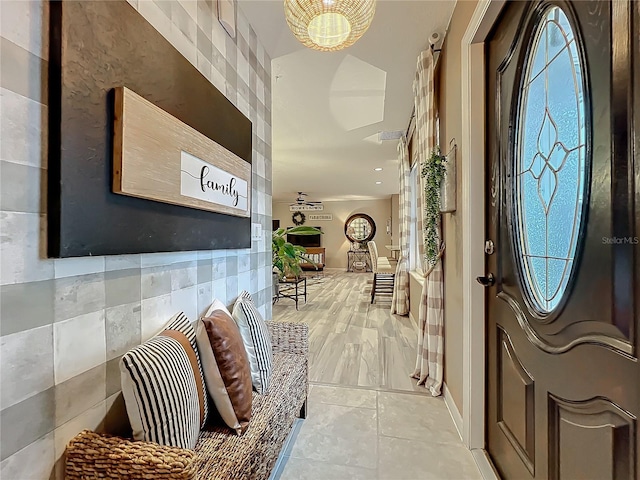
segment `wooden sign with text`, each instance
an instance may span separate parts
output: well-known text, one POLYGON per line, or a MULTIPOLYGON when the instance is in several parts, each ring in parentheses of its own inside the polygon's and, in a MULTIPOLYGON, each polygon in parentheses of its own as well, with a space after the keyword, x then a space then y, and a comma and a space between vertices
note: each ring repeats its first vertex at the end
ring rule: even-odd
POLYGON ((242 217, 250 217, 251 165, 217 143, 125 87, 118 87, 115 92, 114 160, 113 189, 115 193, 242 217))
POLYGON ((332 214, 309 214, 308 216, 308 220, 313 221, 331 221, 334 219, 333 218, 332 214))
POLYGON ((321 211, 325 208, 322 204, 312 205, 296 204, 298 205, 290 205, 289 209, 294 212, 297 211, 321 211))

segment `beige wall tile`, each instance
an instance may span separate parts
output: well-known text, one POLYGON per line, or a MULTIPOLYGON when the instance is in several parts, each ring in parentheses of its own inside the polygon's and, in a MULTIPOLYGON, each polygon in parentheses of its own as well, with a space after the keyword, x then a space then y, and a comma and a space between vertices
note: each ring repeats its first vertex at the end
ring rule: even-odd
POLYGON ((98 273, 103 273, 105 270, 105 256, 99 256, 95 257, 92 256, 88 257, 56 259, 54 261, 55 278, 62 278, 83 275, 98 273))
POLYGON ((105 270, 108 271, 124 270, 129 269, 139 269, 141 266, 141 254, 132 254, 128 255, 108 256, 105 257, 105 270))
POLYGON ((198 285, 198 293, 197 314, 197 318, 205 314, 209 306, 213 303, 213 299, 212 282, 201 284, 198 285))
POLYGON ((78 316, 69 320, 55 323, 53 328, 54 340, 54 350, 55 382, 59 384, 105 362, 106 358, 105 311, 100 311, 78 316))
POLYGON ((8 335, 43 326, 50 325, 54 322, 54 299, 55 289, 54 280, 43 280, 45 281, 10 284, 0 286, 0 335, 8 335))
MULTIPOLYGON (((136 303, 139 307, 142 296, 141 291, 141 269, 139 268, 129 268, 118 270, 113 270, 105 272, 105 302, 107 308, 130 303, 136 303)), ((127 261, 123 265, 130 265, 127 261)))
POLYGON ((52 260, 46 259, 45 254, 45 246, 41 241, 44 237, 44 232, 46 220, 43 215, 32 213, 0 212, 0 220, 3 234, 0 240, 0 281, 3 285, 7 284, 31 282, 53 278, 54 272, 54 265, 52 260))
POLYGON ((56 421, 56 426, 60 426, 76 417, 106 399, 106 364, 102 363, 96 367, 92 368, 81 374, 73 377, 56 386, 55 391, 56 421))
MULTIPOLYGON (((106 413, 106 401, 103 401, 74 418, 68 422, 55 429, 54 436, 55 460, 59 468, 64 465, 64 453, 68 442, 77 434, 86 429, 97 431, 101 431, 103 426, 106 413)), ((58 479, 62 480, 58 473, 58 479)))
POLYGON ((163 265, 158 267, 146 268, 141 270, 141 291, 142 299, 147 299, 171 293, 171 270, 163 265))
POLYGON ((232 303, 235 298, 227 300, 227 292, 226 279, 222 278, 212 282, 213 298, 216 298, 226 305, 232 303))
MULTIPOLYGON (((48 78, 45 74, 48 69, 48 62, 8 40, 0 36, 0 86, 6 90, 33 101, 37 105, 46 105, 48 100, 47 93, 48 78)), ((29 150, 37 153, 44 162, 40 166, 46 169, 46 150, 40 150, 41 143, 46 149, 47 117, 46 108, 38 107, 43 113, 33 115, 34 119, 41 117, 41 121, 29 126, 23 125, 20 121, 24 116, 15 116, 14 128, 21 128, 30 132, 37 132, 40 138, 39 142, 29 146, 29 150)), ((16 140, 5 137, 11 147, 16 147, 16 140)), ((9 117, 9 121, 13 121, 13 117, 9 117)), ((27 113, 34 114, 33 110, 27 113)))
POLYGON ((16 0, 3 0, 0 4, 0 35, 35 55, 39 56, 45 59, 48 58, 48 2, 16 0))
POLYGON ((54 309, 55 311, 55 321, 59 322, 85 314, 104 310, 105 306, 105 292, 104 273, 97 273, 93 274, 74 276, 56 279, 54 283, 55 287, 54 309))
POLYGON ((145 254, 141 256, 141 262, 140 266, 144 268, 160 266, 165 267, 174 264, 195 261, 197 261, 197 252, 161 252, 159 253, 155 253, 145 254))
POLYGON ((46 127, 47 107, 33 100, 5 88, 0 88, 0 108, 2 112, 0 119, 0 135, 2 139, 0 146, 0 159, 39 168, 47 168, 46 147, 47 149, 46 132, 42 127, 46 127))
POLYGON ((132 434, 131 428, 126 409, 124 398, 121 392, 119 392, 107 398, 106 403, 106 414, 104 428, 105 432, 111 434, 125 436, 131 438, 132 434))
POLYGON ((55 425, 55 407, 54 388, 52 387, 28 398, 23 401, 0 411, 0 435, 2 439, 0 446, 0 460, 4 460, 53 430, 55 425))
POLYGON ((54 433, 52 432, 32 443, 0 463, 0 478, 8 480, 40 480, 50 478, 53 469, 54 461, 54 433))
POLYGON ((195 38, 193 39, 186 36, 180 27, 172 23, 171 28, 171 43, 193 66, 197 68, 197 48, 195 42, 195 38))
POLYGON ((47 171, 40 168, 2 160, 0 163, 0 210, 7 211, 33 213, 46 212, 46 185, 47 171))
POLYGON ((106 309, 106 349, 107 361, 120 356, 141 343, 141 307, 139 302, 132 303, 111 307, 106 309))
POLYGON ((171 304, 171 294, 168 294, 160 296, 142 300, 141 311, 141 338, 143 342, 155 335, 164 327, 174 314, 171 304))
POLYGON ((178 312, 182 311, 192 322, 198 319, 198 287, 196 285, 190 287, 176 290, 171 293, 171 311, 178 312))
POLYGON ((0 342, 0 376, 4 385, 10 385, 9 389, 3 387, 0 391, 0 408, 4 409, 28 398, 53 386, 54 382, 53 355, 53 327, 49 325, 1 337, 0 342))
MULTIPOLYGON (((162 9, 159 5, 162 5, 162 3, 149 0, 143 0, 138 3, 138 11, 163 37, 169 41, 171 41, 171 19, 162 9)), ((170 10, 170 6, 169 2, 163 2, 169 4, 169 12, 170 10)))
MULTIPOLYGON (((190 17, 190 20, 195 24, 197 17, 198 19, 198 15, 197 0, 179 0, 179 4, 178 1, 177 3, 171 6, 175 7, 178 3, 190 17)), ((172 19, 175 23, 176 19, 177 18, 173 17, 172 19)), ((172 14, 173 16, 173 9, 172 14)))
POLYGON ((197 284, 197 262, 191 262, 183 265, 177 265, 170 270, 171 280, 171 291, 178 290, 193 286, 197 284))

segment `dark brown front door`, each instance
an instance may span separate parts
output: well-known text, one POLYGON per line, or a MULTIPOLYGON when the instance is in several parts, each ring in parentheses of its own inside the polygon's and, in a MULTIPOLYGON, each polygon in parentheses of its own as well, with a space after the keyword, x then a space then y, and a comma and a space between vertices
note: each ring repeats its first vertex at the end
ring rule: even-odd
POLYGON ((478 280, 486 284, 487 359, 486 448, 499 473, 506 479, 636 479, 640 477, 640 448, 638 419, 640 412, 639 322, 640 310, 640 1, 565 1, 559 2, 508 2, 490 36, 487 48, 487 238, 494 243, 486 248, 486 275, 478 280))

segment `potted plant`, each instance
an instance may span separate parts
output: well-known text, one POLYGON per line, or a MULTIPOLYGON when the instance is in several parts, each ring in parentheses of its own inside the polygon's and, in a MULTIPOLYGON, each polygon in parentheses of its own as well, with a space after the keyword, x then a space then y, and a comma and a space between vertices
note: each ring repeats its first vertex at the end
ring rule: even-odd
POLYGON ((301 262, 309 263, 315 266, 316 264, 309 258, 305 255, 306 251, 305 247, 293 245, 285 239, 288 233, 299 235, 310 235, 321 234, 322 232, 314 227, 302 226, 297 226, 288 229, 282 228, 273 231, 272 238, 272 251, 273 267, 280 277, 298 277, 302 272, 300 265, 301 262))

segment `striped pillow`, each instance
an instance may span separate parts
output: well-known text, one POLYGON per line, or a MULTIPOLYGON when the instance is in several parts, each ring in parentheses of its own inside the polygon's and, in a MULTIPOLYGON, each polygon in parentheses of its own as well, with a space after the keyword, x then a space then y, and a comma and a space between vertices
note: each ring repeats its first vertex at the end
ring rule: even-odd
POLYGON ((196 345, 195 332, 184 313, 175 315, 160 334, 126 353, 120 361, 122 390, 135 440, 151 441, 159 444, 191 449, 195 447, 200 431, 206 420, 208 413, 208 403, 200 361, 196 345))
POLYGON ((236 301, 233 310, 233 318, 239 328, 249 360, 251 372, 252 384, 258 393, 263 394, 267 392, 270 378, 272 372, 273 354, 271 339, 266 323, 260 314, 248 292, 243 291, 236 301))

